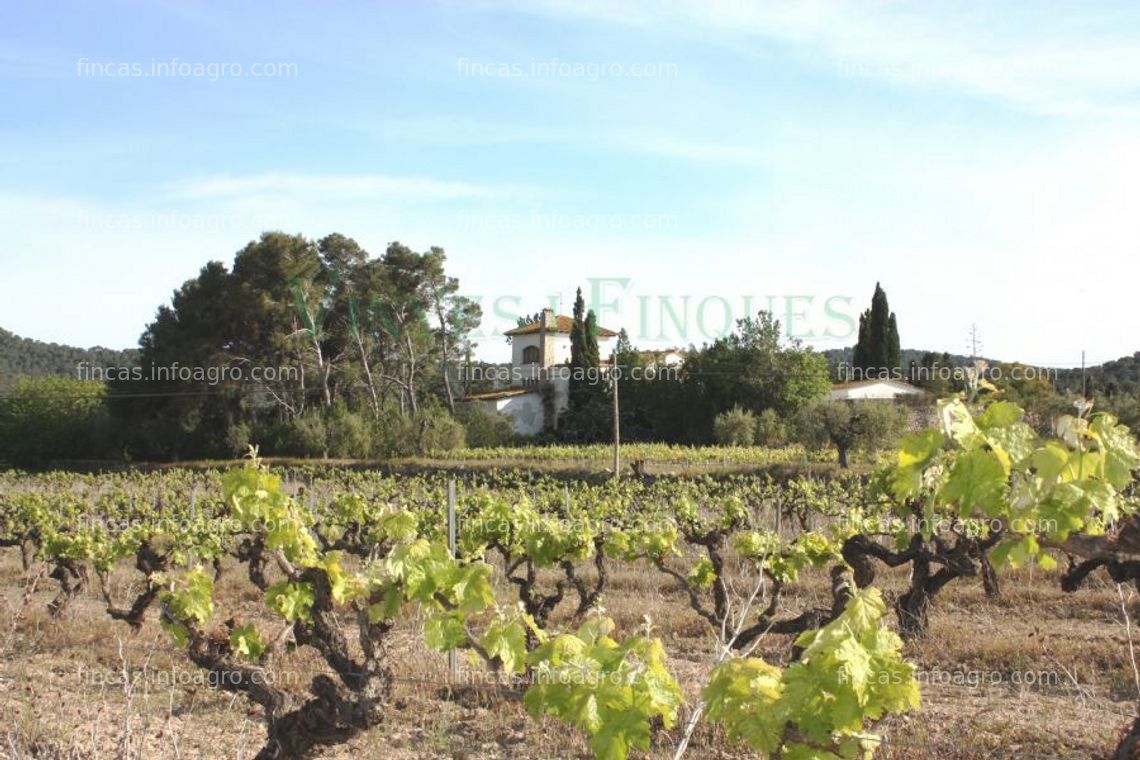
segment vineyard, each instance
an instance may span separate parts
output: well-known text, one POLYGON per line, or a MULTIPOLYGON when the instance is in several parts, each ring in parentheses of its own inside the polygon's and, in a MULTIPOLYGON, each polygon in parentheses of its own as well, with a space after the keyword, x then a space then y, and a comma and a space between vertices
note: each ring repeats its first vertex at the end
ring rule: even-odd
MULTIPOLYGON (((622 444, 620 454, 623 461, 648 460, 659 466, 712 465, 747 467, 776 465, 833 464, 838 460, 833 450, 813 451, 795 445, 775 448, 759 446, 687 446, 659 443, 622 444)), ((522 461, 534 463, 612 463, 613 447, 607 444, 561 445, 473 448, 430 452, 430 460, 475 462, 486 461, 510 463, 522 461)))
MULTIPOLYGON (((1140 747, 1134 648, 1140 539, 1133 479, 1140 457, 1132 435, 1108 415, 1087 413, 1062 419, 1055 438, 1039 438, 1010 402, 972 409, 956 399, 939 404, 939 426, 909 437, 876 473, 668 475, 594 482, 561 479, 524 469, 479 469, 463 474, 390 475, 320 466, 267 468, 252 451, 247 465, 224 470, 88 475, 61 473, 0 475, 0 566, 7 609, 0 644, 7 751, 15 757, 598 757, 774 757, 792 759, 951 757, 1133 757, 1140 747)), ((603 451, 552 446, 550 459, 601 459, 603 451)), ((683 451, 649 449, 644 458, 684 462, 683 451)), ((487 460, 510 459, 511 450, 487 450, 487 460)), ((747 461, 744 449, 725 451, 730 461, 747 461)))

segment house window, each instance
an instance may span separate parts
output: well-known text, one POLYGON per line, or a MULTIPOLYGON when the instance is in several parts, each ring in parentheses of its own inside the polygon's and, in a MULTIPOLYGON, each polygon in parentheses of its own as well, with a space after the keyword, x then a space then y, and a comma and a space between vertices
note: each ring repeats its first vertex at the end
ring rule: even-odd
POLYGON ((522 361, 524 364, 539 363, 539 349, 535 346, 528 346, 523 349, 522 357, 522 361))

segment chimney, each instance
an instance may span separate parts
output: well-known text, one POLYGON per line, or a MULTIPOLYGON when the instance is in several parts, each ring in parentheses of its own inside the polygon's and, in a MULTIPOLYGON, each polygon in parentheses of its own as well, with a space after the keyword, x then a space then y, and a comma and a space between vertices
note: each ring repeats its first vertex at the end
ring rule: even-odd
POLYGON ((555 312, 550 308, 544 308, 541 313, 539 324, 540 324, 539 337, 539 349, 540 353, 539 360, 540 368, 545 369, 548 365, 548 330, 555 331, 557 323, 555 312))

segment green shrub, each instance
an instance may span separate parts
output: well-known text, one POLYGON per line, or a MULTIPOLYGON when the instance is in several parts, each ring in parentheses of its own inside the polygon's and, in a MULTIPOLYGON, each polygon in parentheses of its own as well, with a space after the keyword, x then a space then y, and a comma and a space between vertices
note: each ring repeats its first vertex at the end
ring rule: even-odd
POLYGON ((754 442, 759 445, 771 447, 777 447, 785 445, 788 441, 788 432, 786 423, 774 409, 765 409, 756 420, 756 424, 754 442))
POLYGON ((228 455, 236 457, 244 455, 247 451, 252 439, 250 426, 243 422, 229 427, 226 433, 226 438, 225 445, 228 455))
POLYGON ((283 424, 279 453, 291 456, 310 457, 328 457, 328 436, 324 418, 319 410, 311 409, 283 424))
POLYGON ((714 435, 717 442, 722 445, 746 446, 754 443, 757 426, 756 419, 751 411, 736 406, 717 415, 714 420, 714 435))
POLYGON ((336 404, 326 420, 328 451, 330 456, 341 458, 364 458, 372 455, 372 434, 368 423, 362 413, 350 411, 342 404, 336 404))
POLYGON ((416 448, 416 454, 424 454, 435 451, 449 451, 466 447, 465 430, 463 424, 442 410, 426 412, 422 411, 416 420, 418 444, 416 448))
POLYGON ((25 378, 17 380, 0 401, 0 460, 22 465, 42 464, 52 459, 80 459, 101 457, 108 452, 96 449, 108 436, 108 423, 105 405, 105 388, 102 382, 86 381, 65 377, 25 378))
POLYGON ((488 410, 482 403, 467 403, 461 405, 457 411, 457 417, 464 427, 467 446, 482 448, 506 446, 513 444, 516 437, 510 416, 499 412, 488 410))
POLYGON ((465 447, 466 443, 464 426, 440 406, 421 406, 416 415, 402 413, 396 408, 383 409, 371 426, 373 455, 385 458, 421 455, 433 451, 448 451, 465 447))
POLYGON ((416 450, 415 426, 410 416, 402 413, 393 405, 381 409, 379 415, 372 419, 369 424, 372 444, 372 455, 381 458, 401 457, 413 455, 416 450))
MULTIPOLYGON (((435 451, 449 451, 466 446, 466 436, 463 424, 440 407, 422 407, 416 416, 401 411, 394 405, 382 408, 376 417, 369 410, 355 411, 337 403, 331 410, 311 409, 290 420, 263 423, 243 432, 241 424, 230 431, 229 442, 231 446, 250 441, 259 442, 263 454, 277 456, 353 458, 390 458, 405 457, 435 451)), ((499 424, 497 420, 491 420, 490 426, 499 424)))

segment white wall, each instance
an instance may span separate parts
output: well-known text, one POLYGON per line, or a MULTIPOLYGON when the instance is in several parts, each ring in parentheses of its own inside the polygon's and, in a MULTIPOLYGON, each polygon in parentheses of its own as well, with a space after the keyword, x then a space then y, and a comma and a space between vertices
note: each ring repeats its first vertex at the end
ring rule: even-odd
POLYGON ((518 368, 524 367, 522 357, 524 349, 528 347, 537 347, 541 350, 541 343, 538 333, 511 337, 512 349, 512 366, 518 368))
POLYGON ((903 397, 917 396, 922 395, 922 391, 917 388, 913 390, 883 382, 838 389, 831 391, 831 399, 864 400, 891 400, 903 397))
MULTIPOLYGON (((546 357, 547 366, 570 363, 571 355, 571 343, 569 335, 560 333, 556 334, 547 333, 549 355, 546 357)), ((512 337, 512 366, 522 369, 529 365, 524 365, 522 359, 524 348, 533 346, 541 349, 541 341, 538 332, 512 337)), ((616 337, 599 337, 598 341, 600 358, 606 359, 610 356, 616 343, 616 337)))
POLYGON ((571 343, 569 335, 560 333, 552 337, 551 342, 553 350, 550 364, 567 364, 570 360, 570 351, 571 343))
POLYGON ((542 431, 544 425, 542 403, 542 393, 536 392, 513 396, 495 401, 497 411, 508 414, 513 419, 515 432, 524 435, 534 435, 542 431))

